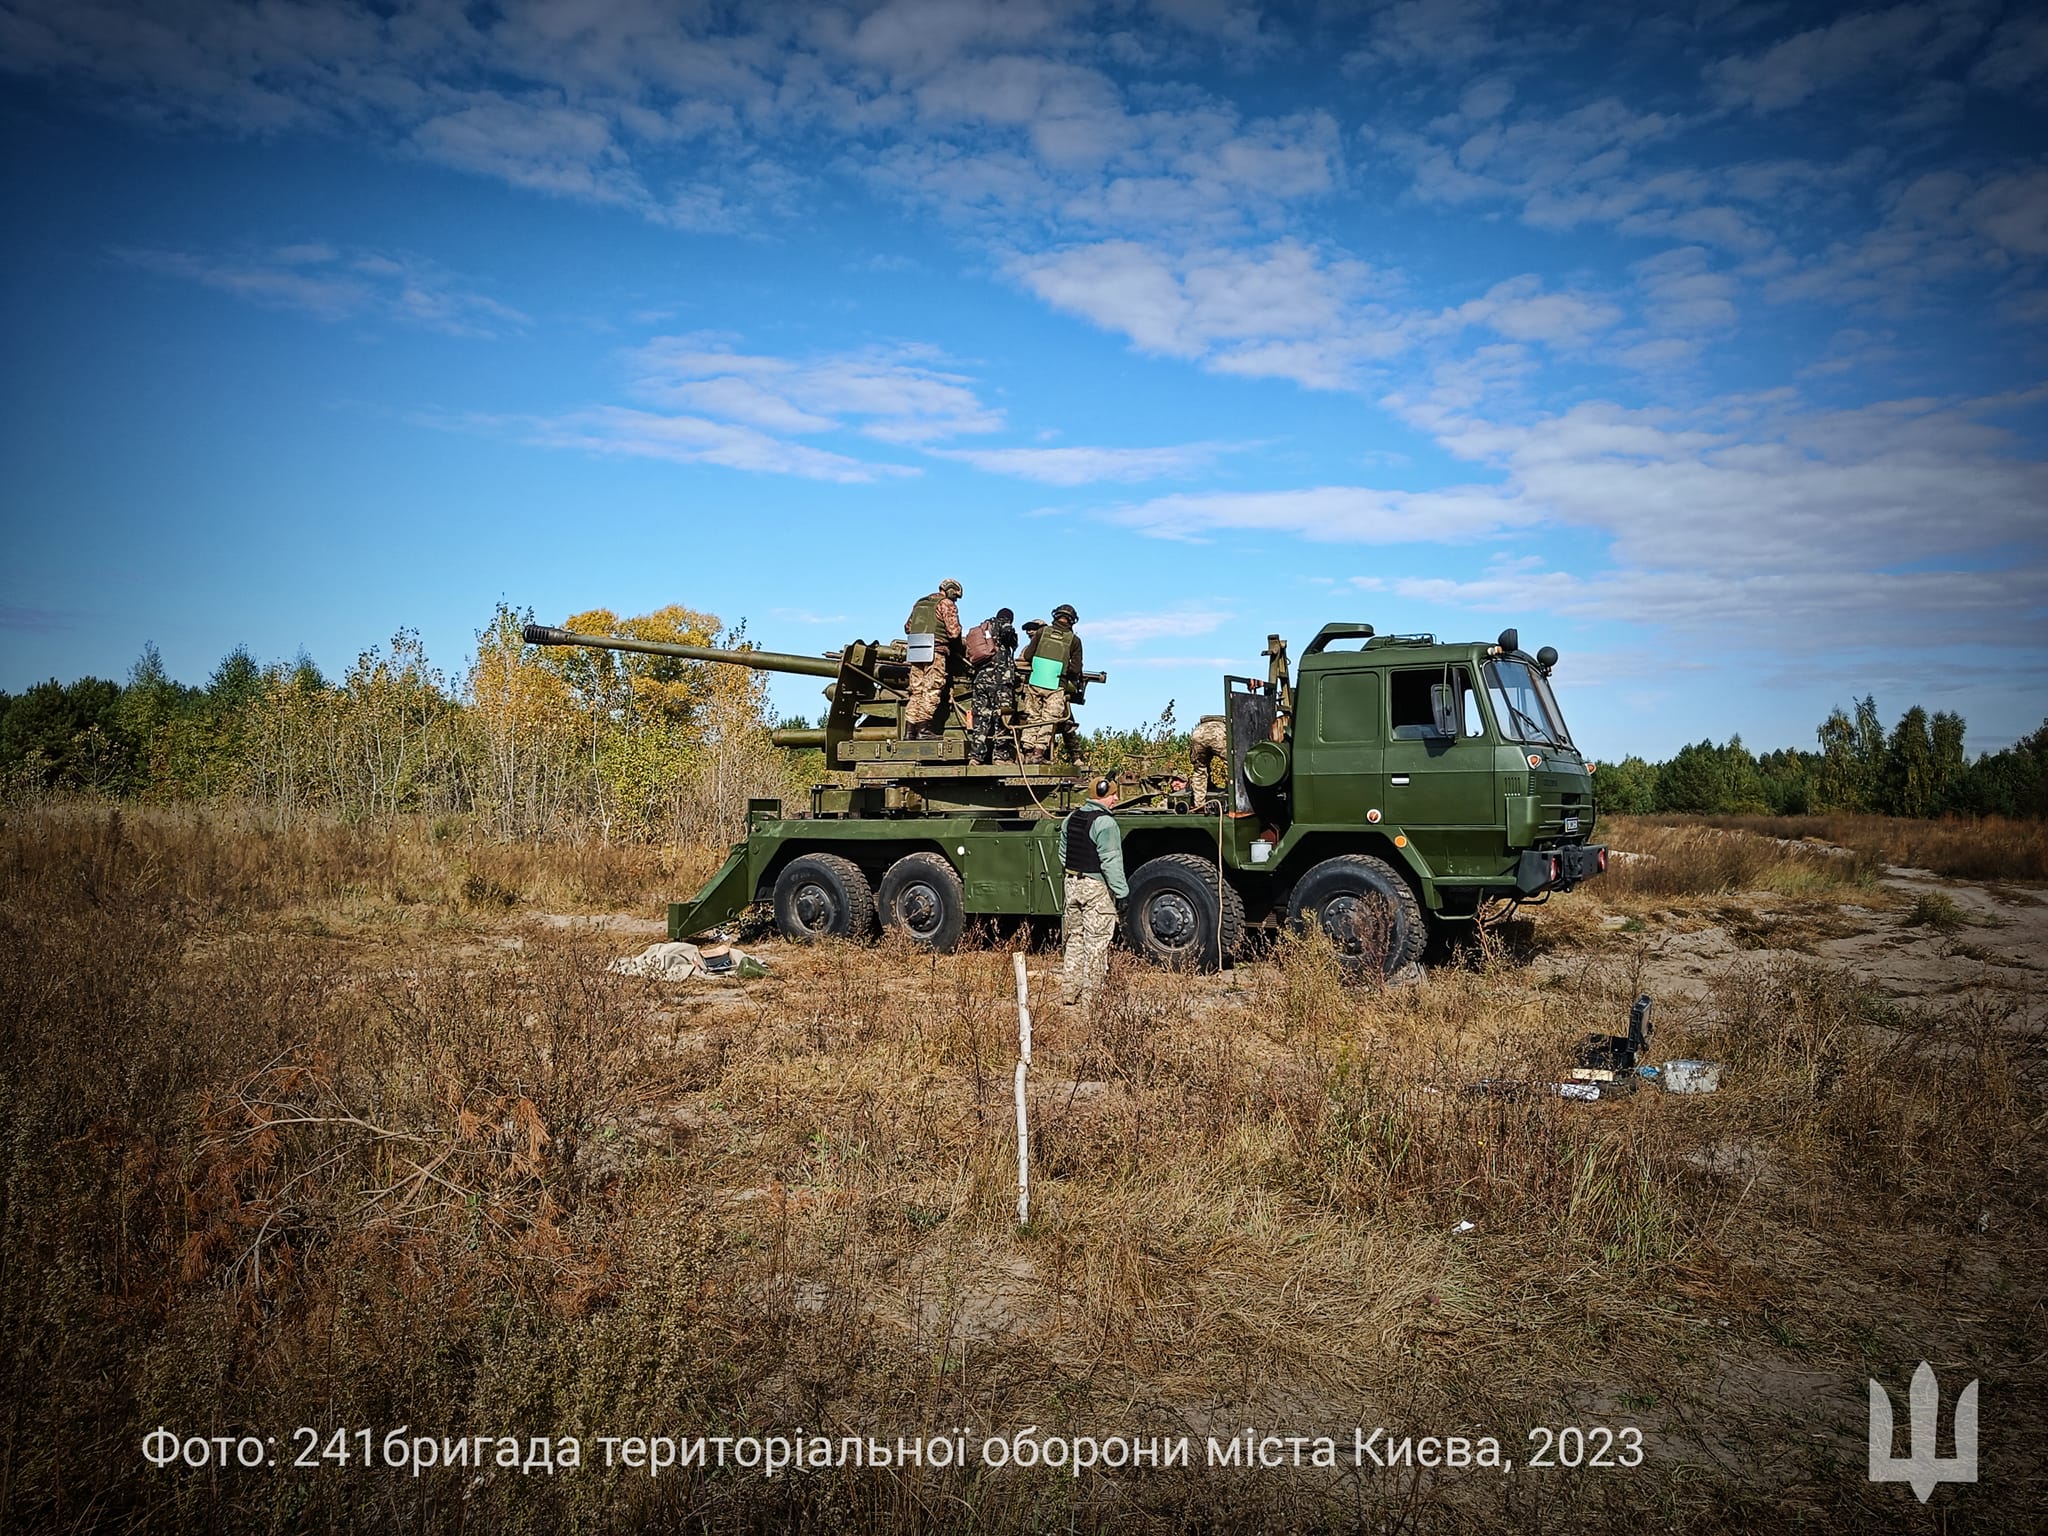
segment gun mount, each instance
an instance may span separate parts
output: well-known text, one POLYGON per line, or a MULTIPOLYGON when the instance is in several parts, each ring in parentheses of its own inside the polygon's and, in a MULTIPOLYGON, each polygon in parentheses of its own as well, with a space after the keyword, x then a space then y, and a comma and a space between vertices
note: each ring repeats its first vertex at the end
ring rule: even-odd
MULTIPOLYGON (((812 817, 884 817, 939 812, 1033 817, 1070 808, 1080 768, 1071 760, 1039 766, 1006 761, 982 766, 970 761, 971 685, 965 674, 951 680, 935 736, 907 739, 902 721, 911 677, 905 642, 855 640, 840 650, 817 655, 700 646, 622 636, 587 634, 530 623, 521 632, 526 644, 631 652, 831 680, 822 692, 829 703, 824 726, 777 728, 770 739, 790 750, 820 750, 825 758, 826 778, 811 789, 812 817)), ((1088 673, 1087 681, 1107 682, 1106 673, 1088 673)))

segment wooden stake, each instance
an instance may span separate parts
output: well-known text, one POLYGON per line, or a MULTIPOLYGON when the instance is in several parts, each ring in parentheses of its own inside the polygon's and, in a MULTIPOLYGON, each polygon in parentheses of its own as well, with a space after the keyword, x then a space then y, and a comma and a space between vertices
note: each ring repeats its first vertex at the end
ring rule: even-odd
POLYGON ((1026 1089, 1027 1071, 1031 1060, 1032 1032, 1025 958, 1020 951, 1013 955, 1016 982, 1019 1034, 1019 1057, 1015 1070, 1015 1099, 1018 1169, 1018 1221, 1021 1226, 1029 1222, 1029 1173, 1030 1151, 1026 1089))

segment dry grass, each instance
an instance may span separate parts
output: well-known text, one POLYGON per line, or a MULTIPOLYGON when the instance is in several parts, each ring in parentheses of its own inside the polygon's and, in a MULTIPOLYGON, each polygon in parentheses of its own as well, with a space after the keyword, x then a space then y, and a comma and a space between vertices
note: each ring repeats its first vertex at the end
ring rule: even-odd
POLYGON ((2000 818, 1922 820, 1853 815, 1797 817, 1711 817, 1711 825, 1780 839, 1813 840, 1850 849, 1888 864, 1925 869, 1954 879, 2048 881, 2048 823, 2000 818))
MULTIPOLYGON (((1034 1072, 1038 1186, 1032 1226, 1016 1228, 1008 1084, 1015 1034, 1008 952, 770 947, 771 977, 741 986, 671 986, 609 974, 600 952, 526 916, 536 904, 648 906, 684 883, 648 856, 498 849, 329 828, 275 835, 205 819, 63 816, 0 823, 0 1123, 5 1152, 0 1304, 8 1347, 0 1528, 438 1529, 1321 1529, 1744 1528, 1789 1513, 1818 1529, 1879 1524, 1906 1507, 1861 1480, 1861 1375, 1930 1355, 1984 1377, 1985 1403, 2017 1404, 2042 1387, 2041 1047, 2029 1004, 1981 998, 1909 1013, 1834 968, 1767 957, 1709 999, 1661 1002, 1659 1052, 1727 1061, 1724 1093, 1570 1105, 1545 1090, 1588 1028, 1618 1028, 1650 962, 1647 936, 1621 933, 1552 959, 1493 937, 1411 988, 1348 990, 1328 945, 1303 938, 1224 978, 1161 974, 1120 960, 1094 1014, 1043 1010, 1034 1072), (1352 1424, 1507 1436, 1557 1422, 1644 1424, 1652 1461, 1636 1474, 1333 1479, 1305 1474, 842 1472, 408 1476, 357 1468, 208 1476, 147 1468, 135 1450, 158 1423, 207 1434, 411 1425, 420 1434, 603 1434, 987 1429, 1194 1434, 1345 1433, 1352 1424), (1838 1377, 1839 1403, 1777 1390, 1783 1369, 1838 1377)), ((2031 1529, 2041 1504, 2018 1428, 1987 1442, 1986 1484, 1939 1494, 1980 1529, 2031 1529)), ((1686 880, 1732 880, 1714 852, 1686 880)))
POLYGON ((1614 859, 1598 887, 1601 896, 1642 896, 1717 895, 1740 891, 1765 891, 1782 896, 1841 900, 1845 891, 1867 895, 1876 890, 1885 859, 1870 849, 1806 843, 1782 834, 1755 828, 1623 817, 1602 821, 1602 833, 1623 856, 1614 859))

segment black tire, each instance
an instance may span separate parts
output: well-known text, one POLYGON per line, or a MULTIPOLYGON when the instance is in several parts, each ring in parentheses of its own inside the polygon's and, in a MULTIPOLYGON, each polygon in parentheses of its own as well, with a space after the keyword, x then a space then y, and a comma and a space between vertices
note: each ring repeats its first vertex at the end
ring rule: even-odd
POLYGON ((1421 959, 1428 939, 1423 914, 1413 888, 1391 864, 1375 856, 1353 854, 1330 858, 1314 866, 1295 886, 1288 903, 1288 923, 1298 931, 1306 931, 1313 920, 1345 956, 1347 976, 1356 982, 1368 979, 1369 951, 1383 949, 1384 975, 1388 980, 1421 959))
POLYGON ((918 944, 941 953, 951 952, 960 943, 966 920, 962 882, 952 866, 941 854, 917 851, 899 858, 884 875, 875 899, 882 928, 901 931, 918 944))
POLYGON ((864 939, 874 924, 874 899, 867 879, 857 865, 835 854, 817 853, 799 856, 783 868, 776 880, 772 898, 777 931, 784 937, 801 943, 827 938, 864 939))
POLYGON ((1125 931, 1126 942, 1146 958, 1167 968, 1219 969, 1223 960, 1237 957, 1245 940, 1245 913, 1241 896, 1226 880, 1221 887, 1220 920, 1217 866, 1210 860, 1187 854, 1170 854, 1152 858, 1139 867, 1131 879, 1125 931))

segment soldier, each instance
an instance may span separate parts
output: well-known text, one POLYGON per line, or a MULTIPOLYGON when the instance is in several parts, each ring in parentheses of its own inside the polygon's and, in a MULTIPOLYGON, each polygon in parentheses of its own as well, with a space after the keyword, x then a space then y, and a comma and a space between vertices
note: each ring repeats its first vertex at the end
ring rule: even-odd
POLYGON ((1029 667, 1029 678, 1024 687, 1021 740, 1026 763, 1049 763, 1057 737, 1073 728, 1069 698, 1078 699, 1084 689, 1081 642, 1072 627, 1079 619, 1074 607, 1064 603, 1053 610, 1052 622, 1037 629, 1018 664, 1029 667))
POLYGON ((1191 733, 1190 744, 1195 805, 1200 806, 1214 795, 1222 795, 1222 787, 1217 781, 1219 777, 1214 766, 1220 757, 1227 763, 1228 741, 1225 717, 1218 715, 1204 715, 1191 733))
POLYGON ((963 633, 955 603, 965 592, 960 582, 949 578, 941 582, 937 591, 920 599, 905 622, 905 633, 915 647, 919 640, 928 638, 934 647, 932 661, 911 663, 909 695, 904 711, 905 735, 909 740, 934 733, 931 722, 943 706, 951 668, 963 633))
POLYGON ((1109 949, 1118 921, 1123 918, 1129 889, 1124 870, 1120 829, 1111 813, 1119 798, 1115 780, 1103 777, 1095 782, 1091 800, 1068 815, 1061 831, 1064 890, 1062 1000, 1068 1006, 1079 1006, 1092 998, 1107 974, 1109 949))
POLYGON ((1015 755, 1003 724, 1002 714, 1013 705, 1017 640, 1013 611, 1006 607, 968 632, 963 639, 963 653, 971 670, 973 723, 970 756, 975 763, 987 765, 999 754, 1006 762, 1015 755))

